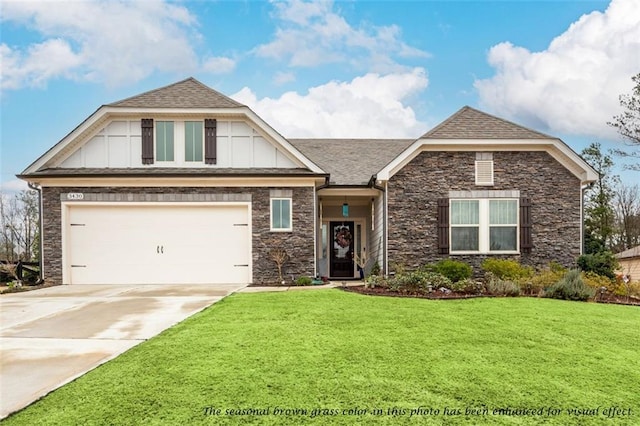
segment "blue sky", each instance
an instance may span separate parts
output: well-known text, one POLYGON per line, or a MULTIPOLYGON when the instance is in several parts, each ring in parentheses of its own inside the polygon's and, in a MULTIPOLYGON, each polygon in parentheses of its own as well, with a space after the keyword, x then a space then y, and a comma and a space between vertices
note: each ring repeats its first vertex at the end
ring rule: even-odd
MULTIPOLYGON (((607 148, 621 146, 618 135, 605 123, 620 112, 618 95, 632 92, 631 76, 640 72, 640 0, 587 1, 346 1, 324 2, 280 1, 106 1, 30 2, 3 0, 1 18, 1 181, 4 191, 24 187, 14 177, 100 106, 192 76, 249 106, 286 137, 418 137, 466 104, 561 138, 578 152, 595 140, 607 148)), ((619 171, 626 183, 640 182, 640 173, 619 171)))

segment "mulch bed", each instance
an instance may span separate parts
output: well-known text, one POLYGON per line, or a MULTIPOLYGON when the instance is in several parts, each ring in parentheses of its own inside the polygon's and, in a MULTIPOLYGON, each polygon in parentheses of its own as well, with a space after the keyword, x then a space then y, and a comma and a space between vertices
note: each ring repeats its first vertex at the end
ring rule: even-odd
MULTIPOLYGON (((483 295, 436 291, 426 294, 421 293, 401 292, 391 291, 383 287, 367 288, 363 286, 354 286, 352 287, 336 287, 346 291, 367 295, 395 297, 407 297, 428 299, 441 300, 454 300, 475 298, 488 297, 498 297, 490 294, 481 294, 483 295)), ((598 295, 595 301, 597 303, 603 303, 627 305, 640 306, 640 299, 632 297, 620 296, 609 294, 598 295)), ((536 296, 528 296, 524 295, 519 297, 538 297, 536 296)))

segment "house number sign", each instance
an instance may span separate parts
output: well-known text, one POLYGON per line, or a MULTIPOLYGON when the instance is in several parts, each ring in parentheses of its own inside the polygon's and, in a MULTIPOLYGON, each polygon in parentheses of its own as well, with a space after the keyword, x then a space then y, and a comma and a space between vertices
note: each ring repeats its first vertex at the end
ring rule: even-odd
POLYGON ((82 193, 68 193, 67 195, 67 199, 70 200, 83 200, 84 198, 84 194, 82 193))

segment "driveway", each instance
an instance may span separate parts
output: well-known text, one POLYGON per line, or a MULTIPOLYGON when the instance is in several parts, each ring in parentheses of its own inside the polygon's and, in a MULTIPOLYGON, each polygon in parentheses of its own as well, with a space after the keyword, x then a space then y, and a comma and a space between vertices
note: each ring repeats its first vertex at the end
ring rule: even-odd
POLYGON ((53 390, 67 383, 212 304, 245 286, 235 285, 150 285, 138 286, 116 285, 92 285, 60 286, 20 293, 0 295, 0 419, 24 407, 53 390))

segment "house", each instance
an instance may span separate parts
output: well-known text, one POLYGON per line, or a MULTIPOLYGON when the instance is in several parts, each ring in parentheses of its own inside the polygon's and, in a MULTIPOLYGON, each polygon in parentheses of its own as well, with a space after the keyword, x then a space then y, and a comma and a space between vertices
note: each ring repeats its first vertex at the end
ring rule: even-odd
POLYGON ((478 266, 484 258, 498 256, 518 259, 527 264, 539 265, 554 261, 570 266, 582 252, 582 189, 596 179, 596 172, 560 140, 466 106, 418 139, 341 140, 331 139, 287 139, 247 107, 191 78, 101 107, 18 176, 41 190, 43 273, 45 280, 53 284, 275 282, 278 272, 272 256, 273 248, 284 248, 290 257, 284 267, 287 280, 303 275, 318 275, 338 279, 359 277, 357 259, 369 270, 376 262, 387 273, 398 264, 411 268, 449 256, 478 266))
POLYGON ((619 269, 623 275, 628 276, 631 282, 640 282, 640 246, 637 246, 616 254, 615 256, 618 260, 619 264, 619 269))

